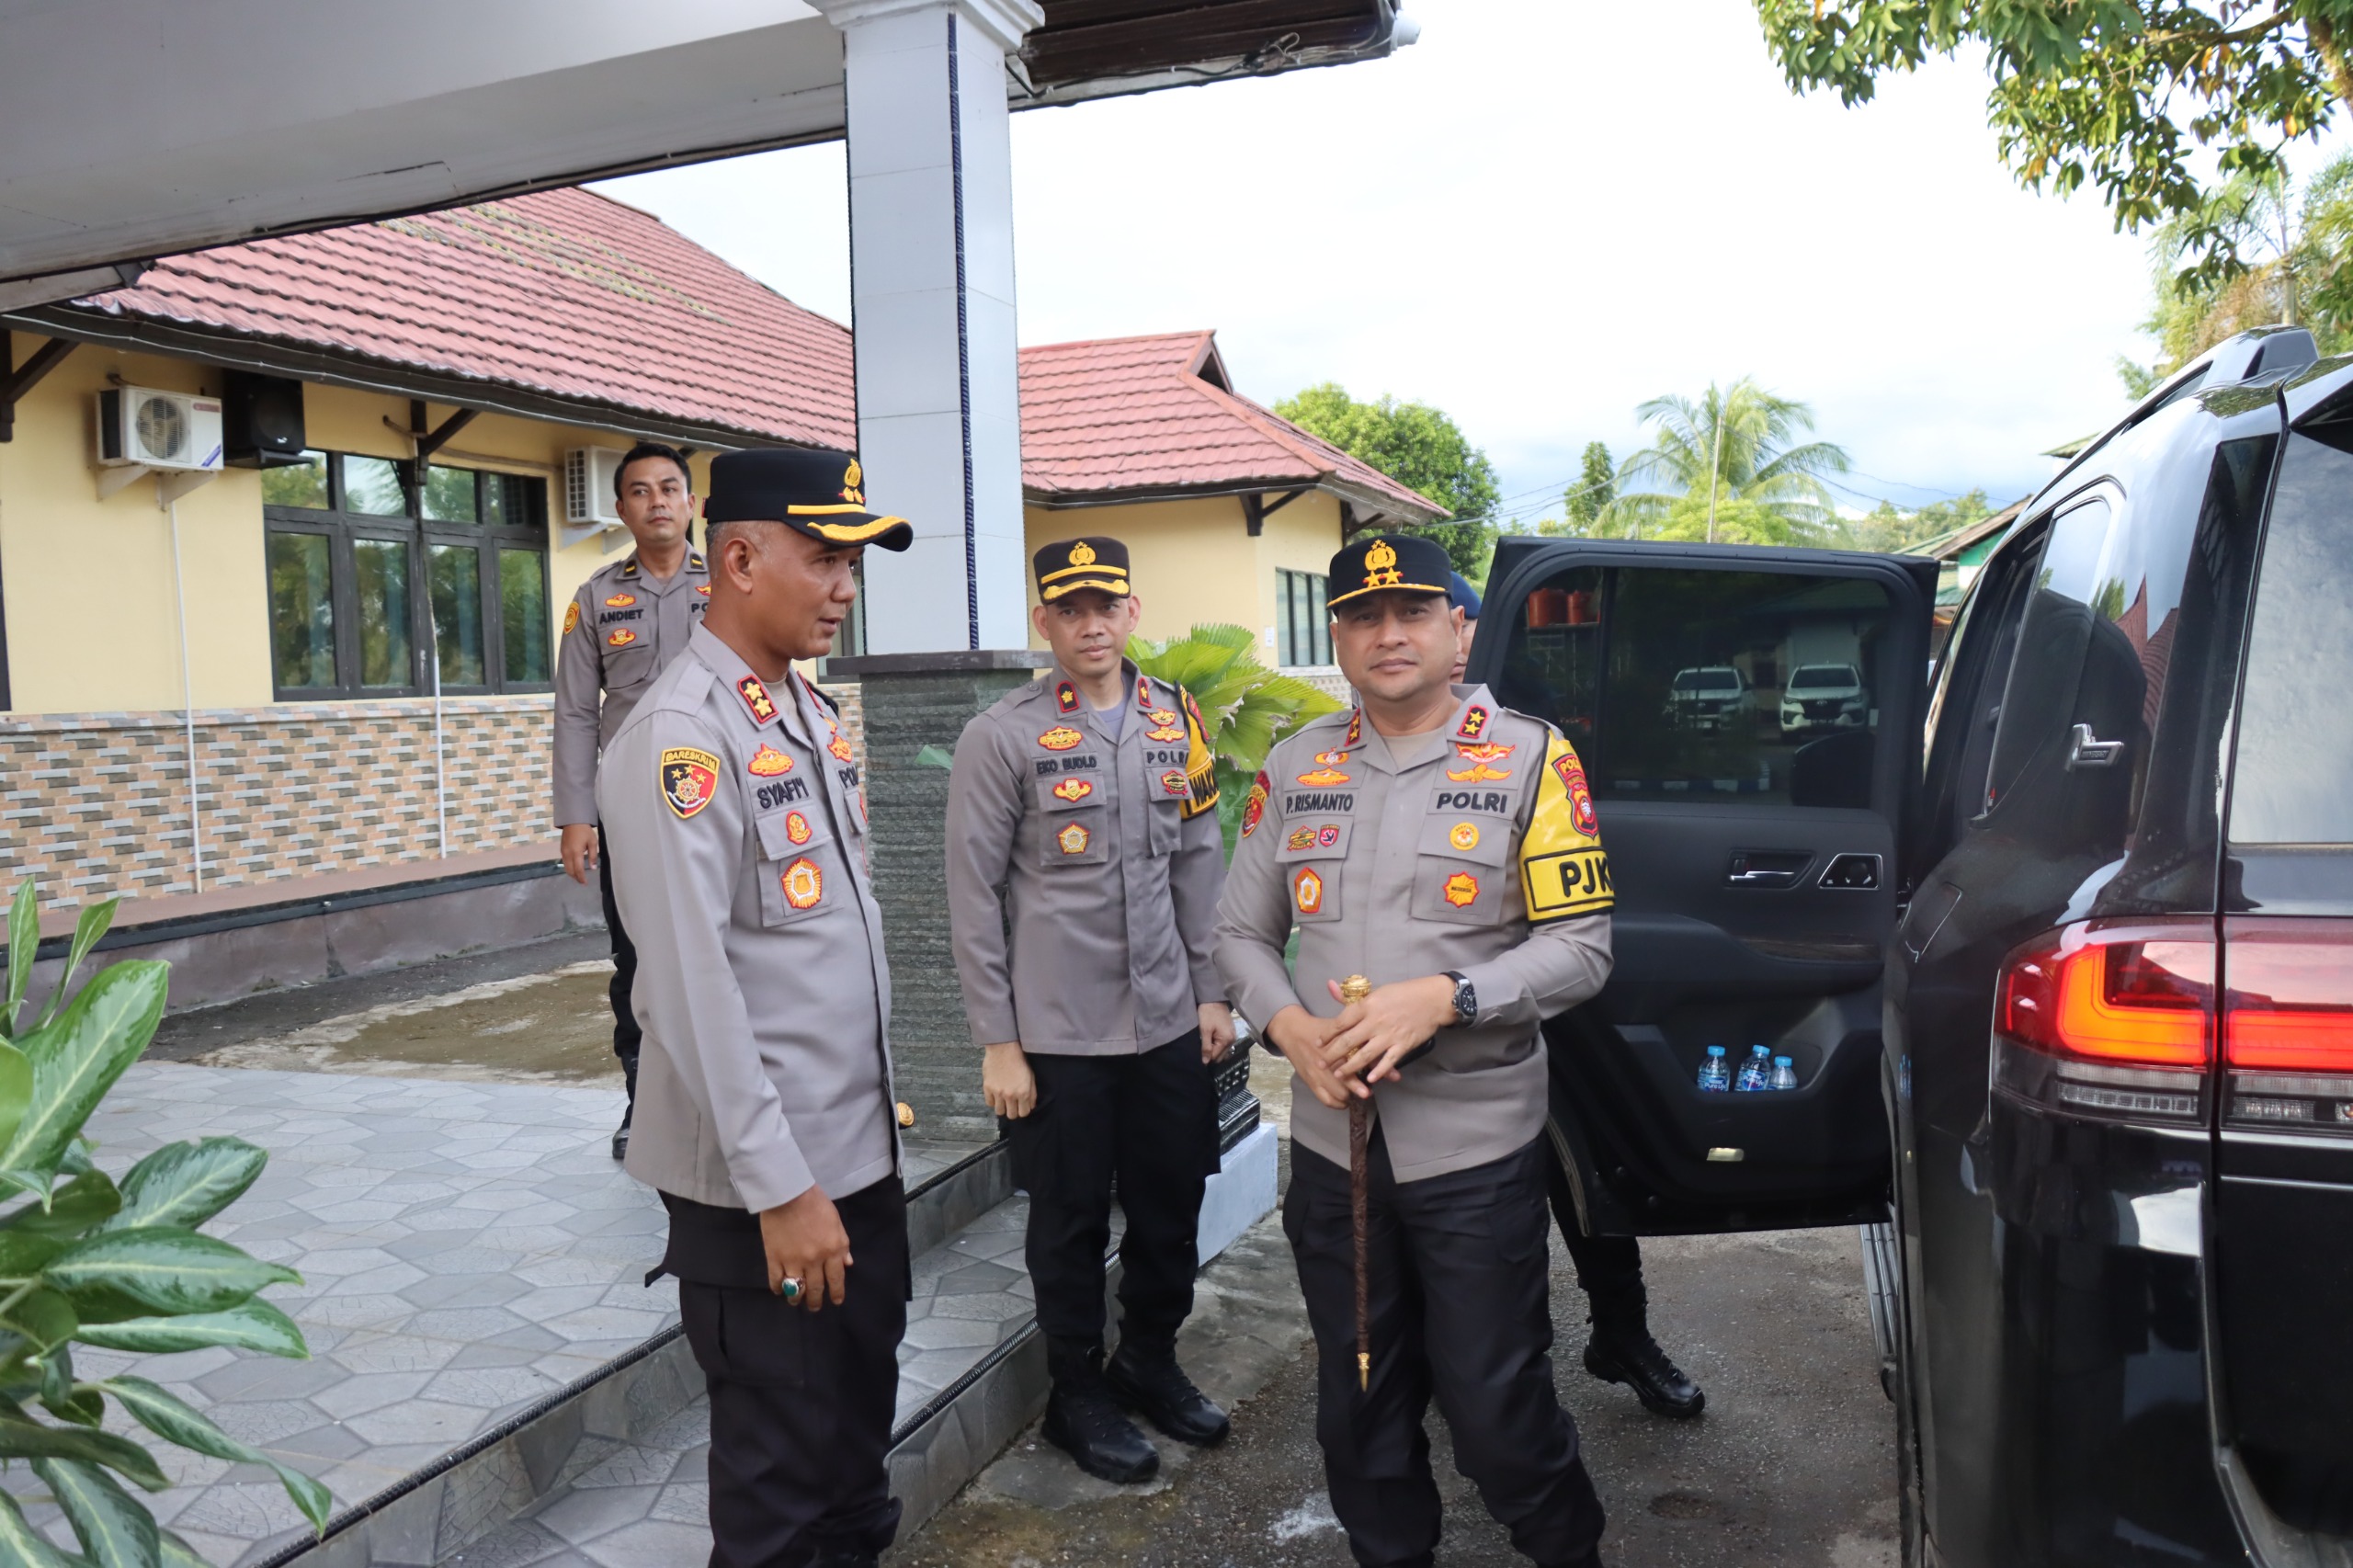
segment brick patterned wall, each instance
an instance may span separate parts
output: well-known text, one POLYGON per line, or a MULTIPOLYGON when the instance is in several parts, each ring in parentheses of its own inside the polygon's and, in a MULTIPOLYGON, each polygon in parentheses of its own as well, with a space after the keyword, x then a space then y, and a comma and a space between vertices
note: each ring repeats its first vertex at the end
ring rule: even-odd
MULTIPOLYGON (((440 855, 432 703, 408 699, 354 704, 294 704, 196 713, 197 790, 205 889, 237 886, 440 855)), ((45 908, 113 896, 149 898, 194 892, 185 725, 179 712, 0 716, 0 898, 28 874, 39 879, 45 908)), ((548 795, 551 698, 536 696, 449 698, 444 701, 442 765, 448 852, 454 854, 553 839, 548 795)), ((847 732, 863 752, 862 716, 855 686, 827 688, 843 702, 847 732)))

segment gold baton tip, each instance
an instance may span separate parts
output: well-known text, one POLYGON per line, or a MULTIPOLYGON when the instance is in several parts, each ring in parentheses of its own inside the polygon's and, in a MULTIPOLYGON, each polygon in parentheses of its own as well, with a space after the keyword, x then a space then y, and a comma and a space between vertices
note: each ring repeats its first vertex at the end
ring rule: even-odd
POLYGON ((1369 997, 1372 985, 1370 980, 1358 973, 1348 977, 1341 983, 1342 1000, 1347 1004, 1362 1001, 1369 997))
POLYGON ((1370 1358, 1369 1353, 1359 1352, 1357 1358, 1358 1364, 1360 1392, 1369 1389, 1369 1372, 1370 1358))

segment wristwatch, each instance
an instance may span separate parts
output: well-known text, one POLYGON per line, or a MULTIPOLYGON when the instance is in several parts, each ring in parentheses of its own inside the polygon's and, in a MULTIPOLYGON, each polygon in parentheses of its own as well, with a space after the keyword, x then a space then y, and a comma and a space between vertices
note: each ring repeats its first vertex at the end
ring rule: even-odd
POLYGON ((1461 971, 1449 970, 1442 972, 1454 983, 1453 1001, 1456 1026, 1468 1027, 1475 1022, 1478 1015, 1478 1006, 1475 989, 1472 982, 1461 971))

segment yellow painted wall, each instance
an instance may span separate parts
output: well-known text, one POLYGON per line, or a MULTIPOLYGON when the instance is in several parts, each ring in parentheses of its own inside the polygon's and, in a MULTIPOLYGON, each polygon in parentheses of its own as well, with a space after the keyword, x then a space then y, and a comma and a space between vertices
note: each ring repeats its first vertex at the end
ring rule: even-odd
MULTIPOLYGON (((193 363, 82 346, 17 405, 15 440, 0 444, 0 573, 16 712, 152 710, 184 707, 168 515, 157 507, 155 481, 143 478, 102 502, 97 494, 93 401, 113 374, 128 384, 218 395, 222 373, 193 363)), ((258 471, 230 468, 177 503, 194 707, 254 707, 272 702, 263 524, 258 471)), ((625 531, 561 548, 559 470, 565 449, 582 445, 628 446, 621 437, 548 422, 486 414, 468 425, 438 456, 447 465, 507 471, 549 481, 551 649, 556 647, 556 617, 585 577, 630 546, 625 531)), ((389 458, 409 456, 407 399, 312 385, 304 392, 308 442, 316 449, 389 458)), ((20 332, 14 340, 19 364, 41 344, 20 332)), ((708 477, 707 458, 696 459, 697 491, 708 477)), ((437 425, 453 411, 437 403, 427 413, 437 425)))
MULTIPOLYGON (((1181 635, 1196 624, 1214 621, 1244 625, 1260 639, 1261 657, 1274 662, 1278 569, 1323 573, 1341 543, 1338 501, 1320 491, 1300 496, 1267 518, 1260 538, 1249 537, 1240 499, 1227 496, 1050 510, 1031 506, 1026 512, 1026 541, 1031 553, 1047 543, 1085 535, 1116 537, 1130 548, 1131 580, 1143 606, 1140 634, 1154 641, 1181 635)), ((1029 602, 1037 603, 1032 575, 1029 602)))

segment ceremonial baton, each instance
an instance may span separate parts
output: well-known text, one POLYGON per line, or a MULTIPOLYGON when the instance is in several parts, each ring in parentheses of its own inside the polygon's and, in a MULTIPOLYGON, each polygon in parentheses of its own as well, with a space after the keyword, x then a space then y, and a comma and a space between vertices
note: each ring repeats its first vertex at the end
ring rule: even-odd
MULTIPOLYGON (((1370 1350, 1369 1290, 1368 1188, 1369 1142, 1371 1100, 1350 1093, 1349 1105, 1350 1191, 1357 1350, 1360 1392, 1369 1390, 1370 1350)), ((1343 1005, 1365 1001, 1370 994, 1372 983, 1363 975, 1351 975, 1340 984, 1343 1005)))

